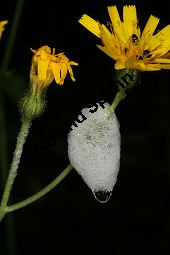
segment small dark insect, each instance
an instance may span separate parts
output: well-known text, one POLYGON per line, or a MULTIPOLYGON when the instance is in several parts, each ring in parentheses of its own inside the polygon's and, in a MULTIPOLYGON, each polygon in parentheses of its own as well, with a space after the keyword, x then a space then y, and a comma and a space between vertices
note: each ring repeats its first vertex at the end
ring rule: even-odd
POLYGON ((140 60, 143 60, 143 56, 139 55, 141 56, 137 55, 136 54, 136 58, 140 60))
POLYGON ((149 58, 153 55, 151 53, 150 55, 150 50, 144 50, 143 55, 144 57, 149 58))
POLYGON ((140 55, 138 59, 140 60, 143 60, 143 57, 141 56, 140 55))
POLYGON ((126 54, 129 50, 126 46, 124 50, 125 52, 126 54))
POLYGON ((150 50, 144 50, 143 55, 146 56, 150 54, 150 50))
POLYGON ((134 43, 138 42, 138 38, 136 34, 132 34, 132 38, 131 36, 132 40, 132 43, 134 43))
POLYGON ((150 54, 146 56, 148 57, 146 58, 150 58, 152 55, 152 54, 150 54))

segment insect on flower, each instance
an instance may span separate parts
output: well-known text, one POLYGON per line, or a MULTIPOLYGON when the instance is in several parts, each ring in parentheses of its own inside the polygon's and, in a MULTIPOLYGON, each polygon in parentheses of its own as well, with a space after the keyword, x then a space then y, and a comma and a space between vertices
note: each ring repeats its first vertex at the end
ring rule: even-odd
POLYGON ((138 25, 137 15, 136 10, 136 6, 132 5, 133 6, 123 6, 123 21, 121 21, 118 11, 116 6, 108 6, 108 12, 111 20, 110 29, 109 29, 103 24, 101 24, 97 21, 85 14, 80 18, 79 22, 86 28, 95 35, 101 39, 103 46, 97 45, 99 49, 106 53, 110 57, 116 61, 115 65, 115 69, 119 70, 124 68, 131 69, 135 69, 141 71, 156 71, 162 69, 170 69, 170 54, 168 53, 170 50, 170 25, 168 25, 161 30, 156 34, 154 34, 155 31, 159 22, 158 18, 152 15, 149 18, 146 24, 142 33, 138 25))

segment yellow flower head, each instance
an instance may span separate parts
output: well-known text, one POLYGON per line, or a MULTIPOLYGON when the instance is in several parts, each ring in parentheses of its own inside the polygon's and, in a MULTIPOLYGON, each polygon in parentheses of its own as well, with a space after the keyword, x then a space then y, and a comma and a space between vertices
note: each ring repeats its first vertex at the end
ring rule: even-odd
POLYGON ((106 53, 110 57, 116 61, 115 65, 115 69, 119 70, 124 68, 140 70, 141 71, 156 71, 162 69, 170 69, 170 63, 169 54, 167 54, 170 49, 170 25, 167 26, 154 35, 154 33, 159 22, 159 19, 151 15, 146 24, 142 34, 138 25, 137 15, 135 6, 123 6, 123 21, 121 21, 118 11, 115 5, 108 7, 108 12, 111 20, 110 29, 108 29, 105 25, 101 24, 85 14, 81 18, 79 22, 91 32, 102 40, 103 46, 98 45, 99 49, 106 53))
POLYGON ((62 85, 66 76, 68 71, 72 80, 75 81, 72 70, 71 65, 79 65, 74 62, 69 60, 63 53, 55 54, 55 49, 51 50, 51 48, 47 46, 43 46, 36 50, 30 49, 34 54, 32 60, 31 68, 30 73, 30 86, 28 92, 21 101, 20 111, 23 119, 27 119, 32 120, 42 115, 46 107, 46 102, 45 98, 46 94, 46 89, 55 78, 56 83, 62 85))
POLYGON ((5 29, 5 25, 9 22, 6 20, 4 21, 0 21, 0 39, 1 39, 3 32, 5 29))
POLYGON ((43 46, 36 50, 31 49, 34 54, 33 56, 31 69, 30 76, 31 79, 36 79, 45 86, 47 86, 55 79, 55 83, 62 85, 66 76, 68 71, 72 80, 75 81, 72 70, 71 65, 79 65, 73 61, 70 61, 64 54, 64 53, 55 54, 55 50, 53 47, 53 52, 50 47, 46 46, 43 46))

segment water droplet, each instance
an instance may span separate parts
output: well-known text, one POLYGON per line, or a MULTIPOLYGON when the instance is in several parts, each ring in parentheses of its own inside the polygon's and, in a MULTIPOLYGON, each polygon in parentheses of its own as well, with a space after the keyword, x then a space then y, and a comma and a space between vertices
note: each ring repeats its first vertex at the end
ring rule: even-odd
POLYGON ((112 194, 112 191, 102 190, 96 190, 98 191, 94 191, 93 193, 95 197, 97 200, 98 201, 101 203, 103 203, 107 202, 110 198, 112 194))

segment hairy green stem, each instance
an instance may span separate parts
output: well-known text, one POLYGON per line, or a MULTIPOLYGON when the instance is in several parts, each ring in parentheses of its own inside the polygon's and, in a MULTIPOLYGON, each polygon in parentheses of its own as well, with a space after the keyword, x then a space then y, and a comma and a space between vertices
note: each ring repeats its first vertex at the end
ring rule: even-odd
POLYGON ((2 198, 0 209, 0 221, 2 217, 3 218, 6 212, 6 208, 13 185, 15 179, 17 174, 17 170, 20 162, 21 154, 22 156, 23 146, 24 144, 30 128, 31 122, 30 120, 24 120, 22 123, 20 132, 19 133, 17 140, 16 148, 14 154, 14 155, 9 173, 6 183, 2 198))
POLYGON ((6 210, 6 212, 11 212, 26 206, 34 202, 39 199, 45 195, 54 188, 69 174, 73 167, 70 165, 68 165, 59 176, 56 177, 53 181, 40 191, 35 194, 32 196, 20 202, 7 207, 6 210))
POLYGON ((114 100, 113 100, 112 104, 109 109, 109 113, 114 112, 116 108, 120 102, 120 101, 126 97, 126 92, 125 94, 126 89, 125 88, 121 88, 119 92, 117 92, 117 93, 114 100))

